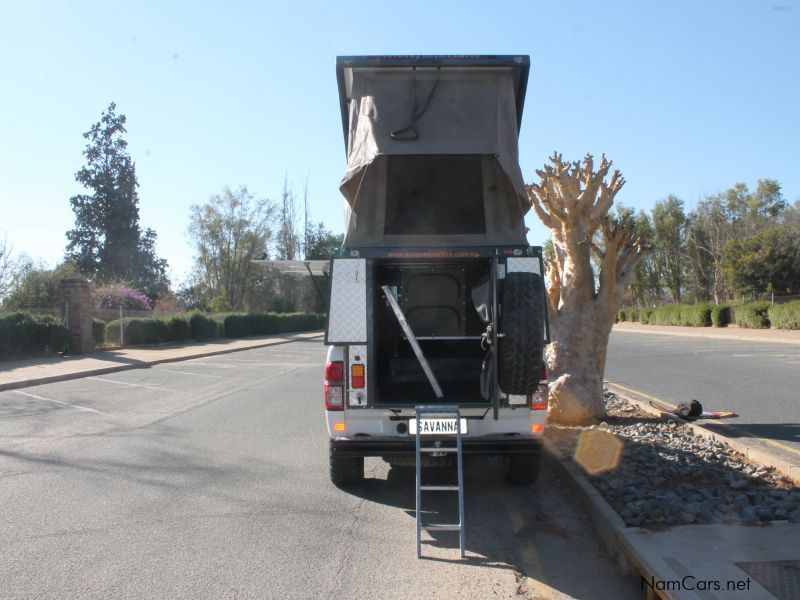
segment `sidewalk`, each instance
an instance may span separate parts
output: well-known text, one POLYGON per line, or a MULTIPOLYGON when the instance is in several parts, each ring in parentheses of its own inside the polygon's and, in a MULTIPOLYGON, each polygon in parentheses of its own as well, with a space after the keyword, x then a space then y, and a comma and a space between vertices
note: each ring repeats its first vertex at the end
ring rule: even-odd
POLYGON ((725 340, 740 340, 756 342, 769 342, 800 345, 800 330, 753 329, 741 328, 732 325, 724 328, 708 327, 701 328, 695 327, 661 326, 629 322, 622 322, 614 325, 613 331, 642 333, 725 340))
POLYGON ((211 341, 203 343, 151 345, 100 351, 87 355, 30 359, 4 362, 0 362, 0 391, 125 370, 146 367, 156 364, 186 360, 316 338, 321 337, 322 332, 310 332, 242 339, 227 339, 211 341))
POLYGON ((674 600, 721 600, 725 598, 783 599, 797 598, 797 570, 800 566, 800 552, 796 546, 800 535, 800 523, 784 521, 775 522, 768 526, 731 524, 681 525, 665 527, 626 527, 622 519, 585 477, 581 469, 565 457, 545 438, 546 456, 587 512, 595 531, 623 572, 632 567, 641 577, 641 588, 646 597, 674 600))

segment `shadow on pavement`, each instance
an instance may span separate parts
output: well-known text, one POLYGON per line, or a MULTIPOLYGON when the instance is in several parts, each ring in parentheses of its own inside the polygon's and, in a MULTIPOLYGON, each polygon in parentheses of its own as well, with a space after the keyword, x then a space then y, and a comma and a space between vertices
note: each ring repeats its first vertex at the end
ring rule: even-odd
MULTIPOLYGON (((592 597, 598 587, 611 582, 602 579, 601 573, 614 573, 614 569, 602 552, 588 519, 559 479, 543 464, 539 480, 532 486, 513 486, 506 482, 504 465, 501 459, 482 457, 466 457, 464 464, 465 508, 465 544, 468 558, 460 560, 458 534, 454 532, 435 532, 423 535, 422 560, 458 565, 510 570, 518 574, 521 590, 530 585, 521 576, 532 579, 534 588, 578 598, 592 597)), ((415 509, 415 473, 413 467, 392 467, 386 479, 366 479, 363 484, 346 491, 368 501, 400 508, 410 517, 409 527, 414 527, 415 509)), ((422 498, 423 518, 425 522, 449 523, 458 521, 457 493, 430 492, 422 498)), ((423 470, 424 483, 444 484, 456 481, 455 468, 432 467, 423 470)), ((623 585, 608 597, 633 597, 621 591, 630 588, 623 585)))

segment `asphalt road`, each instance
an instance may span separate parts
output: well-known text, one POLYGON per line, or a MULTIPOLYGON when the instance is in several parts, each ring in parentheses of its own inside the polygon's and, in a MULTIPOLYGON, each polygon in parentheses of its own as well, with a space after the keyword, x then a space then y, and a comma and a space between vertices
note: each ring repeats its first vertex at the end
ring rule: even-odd
MULTIPOLYGON (((415 559, 413 477, 408 470, 389 469, 380 459, 367 460, 368 480, 351 494, 334 488, 328 481, 327 442, 321 411, 321 383, 324 348, 319 341, 307 341, 0 393, 0 598, 524 598, 640 598, 638 579, 619 576, 598 545, 589 523, 557 479, 546 469, 535 487, 513 488, 504 484, 498 462, 483 458, 465 467, 468 561, 458 560, 457 539, 446 533, 424 547, 428 560, 415 559)), ((432 500, 431 508, 445 510, 443 495, 432 500)))
MULTIPOLYGON (((796 460, 800 457, 800 346, 776 343, 710 339, 632 332, 614 331, 611 335, 607 358, 606 380, 675 404, 695 398, 701 402, 706 411, 734 411, 739 417, 725 420, 726 433, 770 440, 769 450, 796 460)), ((710 429, 717 426, 715 422, 703 421, 710 429)))

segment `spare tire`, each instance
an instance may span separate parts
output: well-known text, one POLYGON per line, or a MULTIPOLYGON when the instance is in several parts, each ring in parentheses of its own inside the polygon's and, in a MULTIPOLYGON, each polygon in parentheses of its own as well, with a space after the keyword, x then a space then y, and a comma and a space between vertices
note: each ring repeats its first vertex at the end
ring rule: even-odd
POLYGON ((544 284, 541 276, 535 273, 521 272, 513 272, 507 274, 504 280, 501 298, 501 307, 500 332, 505 335, 498 340, 499 351, 498 367, 499 387, 505 394, 522 395, 533 394, 539 385, 544 338, 544 284))

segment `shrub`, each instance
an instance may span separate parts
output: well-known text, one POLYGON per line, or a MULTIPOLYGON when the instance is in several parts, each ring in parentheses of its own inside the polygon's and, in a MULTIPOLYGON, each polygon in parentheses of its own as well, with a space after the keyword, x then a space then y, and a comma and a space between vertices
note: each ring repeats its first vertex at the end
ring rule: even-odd
POLYGON ((168 329, 168 339, 171 341, 185 341, 191 339, 191 330, 189 321, 185 318, 181 317, 172 317, 163 319, 167 323, 168 329))
POLYGON ((106 322, 99 319, 93 319, 92 324, 92 332, 96 347, 105 344, 105 334, 106 322))
POLYGON ((11 314, 0 318, 0 359, 9 359, 40 356, 55 353, 63 350, 69 346, 69 335, 67 329, 54 318, 49 316, 40 317, 21 312, 11 314))
POLYGON ((712 305, 711 314, 712 325, 715 327, 724 327, 728 325, 732 322, 732 313, 731 306, 726 304, 712 305))
POLYGON ((225 336, 232 338, 280 333, 306 331, 321 328, 324 324, 324 317, 320 315, 303 313, 267 313, 263 314, 237 315, 229 315, 225 317, 224 324, 225 336))
POLYGON ((654 309, 650 308, 643 308, 639 310, 639 319, 641 323, 647 324, 651 324, 652 322, 654 309))
POLYGON ((95 288, 92 293, 92 300, 94 308, 103 309, 115 309, 120 307, 131 310, 149 310, 152 308, 150 299, 143 293, 128 287, 122 284, 111 284, 95 288))
POLYGON ((698 304, 696 305, 680 305, 680 319, 681 325, 695 327, 710 327, 712 324, 712 315, 713 305, 709 304, 698 304))
POLYGON ((680 305, 666 305, 653 309, 652 317, 652 323, 656 325, 679 325, 680 311, 680 305))
POLYGON ((221 321, 209 317, 200 313, 195 313, 189 318, 190 328, 190 332, 191 338, 197 341, 203 341, 224 336, 224 327, 221 321))
POLYGON ((624 309, 619 309, 617 313, 617 322, 624 322, 627 320, 626 317, 626 310, 624 309))
POLYGON ((795 330, 800 329, 800 300, 796 300, 785 304, 772 306, 768 310, 768 318, 772 327, 782 329, 791 329, 795 330))
MULTIPOLYGON (((124 341, 124 345, 153 344, 174 341, 183 341, 189 339, 189 323, 181 317, 159 319, 155 318, 126 318, 122 320, 124 341)), ((120 346, 120 320, 115 320, 108 323, 105 328, 105 338, 107 343, 120 346)))
POLYGON ((754 302, 754 303, 737 306, 735 310, 735 316, 737 325, 741 327, 750 328, 762 329, 771 327, 768 313, 770 306, 768 302, 754 302))

